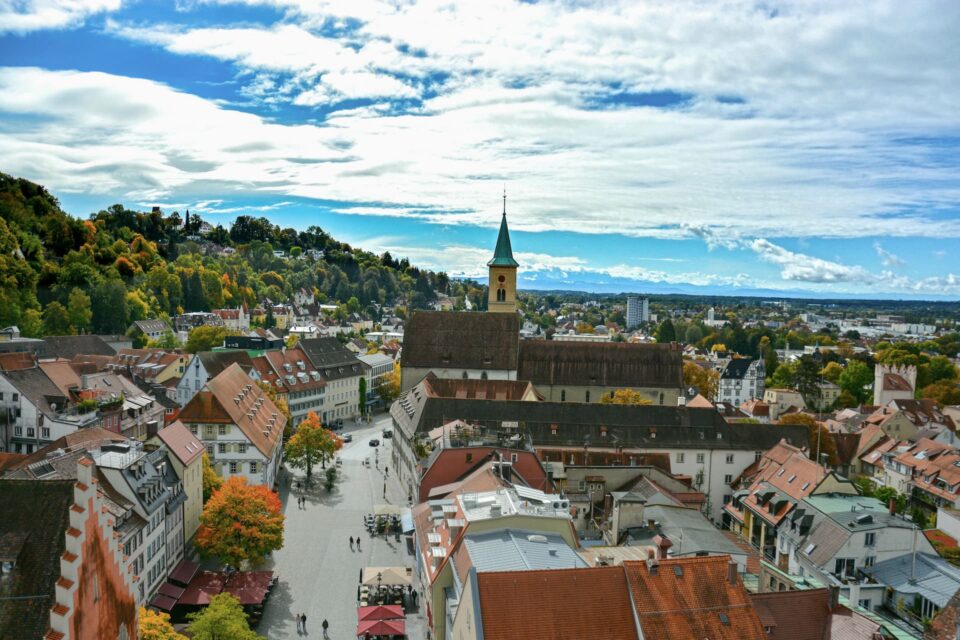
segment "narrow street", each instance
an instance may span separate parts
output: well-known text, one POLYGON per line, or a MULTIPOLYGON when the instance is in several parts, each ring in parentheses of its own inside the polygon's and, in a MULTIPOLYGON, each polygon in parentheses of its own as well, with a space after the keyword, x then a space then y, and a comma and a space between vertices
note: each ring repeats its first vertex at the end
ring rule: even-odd
MULTIPOLYGON (((294 615, 306 613, 308 636, 322 638, 321 622, 325 619, 329 622, 329 637, 335 640, 355 639, 358 582, 361 569, 368 566, 413 566, 413 556, 407 553, 403 537, 398 545, 393 538, 371 538, 363 525, 363 515, 372 512, 374 505, 386 503, 408 506, 391 470, 389 479, 385 479, 383 461, 389 462, 392 440, 382 438, 383 429, 390 428, 389 415, 379 413, 371 425, 347 422, 341 434, 348 433, 355 439, 338 452, 343 464, 336 487, 329 494, 323 486, 323 469, 314 469, 312 485, 306 489, 307 505, 305 510, 298 508, 296 482, 304 486, 305 473, 296 469, 291 483, 283 482, 280 494, 286 518, 284 547, 275 553, 266 566, 276 572, 279 582, 271 595, 256 631, 267 638, 298 638, 294 615), (350 551, 350 536, 361 539, 360 551, 350 551), (380 447, 370 447, 370 439, 380 439, 380 447), (379 452, 380 468, 374 466, 375 452, 379 452), (370 468, 363 466, 364 458, 370 458, 370 468), (387 498, 382 497, 385 481, 387 485, 387 498)), ((427 636, 424 616, 412 613, 407 616, 407 637, 419 640, 427 636)))

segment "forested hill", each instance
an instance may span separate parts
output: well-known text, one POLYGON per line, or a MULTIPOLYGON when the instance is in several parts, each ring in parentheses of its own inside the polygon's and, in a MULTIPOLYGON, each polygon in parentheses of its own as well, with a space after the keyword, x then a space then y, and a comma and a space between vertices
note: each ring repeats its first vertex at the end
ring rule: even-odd
POLYGON ((25 336, 36 336, 76 332, 123 333, 133 320, 247 304, 254 307, 265 299, 283 303, 299 288, 316 289, 320 300, 348 304, 352 310, 365 309, 376 319, 374 304, 405 302, 412 308, 422 308, 434 300, 437 292, 482 299, 482 291, 457 282, 451 283, 446 275, 412 267, 406 259, 395 260, 387 253, 379 256, 337 241, 315 225, 304 231, 277 227, 264 218, 240 216, 229 229, 219 225, 210 230, 199 216, 157 211, 142 214, 117 204, 81 220, 63 212, 56 198, 40 185, 0 173, 0 327, 18 325, 25 336), (223 255, 224 246, 237 249, 234 255, 223 255), (275 258, 274 250, 283 250, 289 257, 275 258))

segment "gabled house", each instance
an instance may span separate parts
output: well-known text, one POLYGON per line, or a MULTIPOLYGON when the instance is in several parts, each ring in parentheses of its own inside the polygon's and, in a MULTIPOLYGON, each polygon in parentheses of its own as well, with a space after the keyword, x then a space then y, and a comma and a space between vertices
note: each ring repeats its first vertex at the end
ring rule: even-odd
POLYGON ((135 320, 128 328, 126 334, 134 339, 135 345, 142 347, 148 342, 157 340, 168 332, 172 334, 172 329, 166 321, 159 319, 135 320))
POLYGON ((245 350, 223 350, 221 351, 205 351, 194 354, 186 364, 183 374, 177 383, 175 391, 177 403, 182 407, 199 391, 208 380, 218 375, 231 364, 236 363, 255 380, 259 379, 249 355, 245 350))
POLYGON ((179 420, 203 442, 212 463, 222 478, 242 474, 250 484, 274 486, 280 463, 284 417, 270 399, 239 365, 234 363, 206 383, 181 411, 179 420))
POLYGON ((721 401, 735 406, 739 406, 748 401, 763 398, 764 394, 765 367, 763 359, 753 360, 742 358, 734 358, 729 361, 722 371, 720 376, 716 401, 721 401))

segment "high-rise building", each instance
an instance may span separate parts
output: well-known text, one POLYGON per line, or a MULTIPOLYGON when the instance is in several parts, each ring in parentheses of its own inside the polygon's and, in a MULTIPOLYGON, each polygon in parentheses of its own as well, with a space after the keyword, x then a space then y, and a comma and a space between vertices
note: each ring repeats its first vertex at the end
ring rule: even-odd
POLYGON ((633 328, 650 320, 649 309, 649 300, 645 297, 641 298, 635 296, 627 297, 627 311, 626 318, 627 328, 633 328))

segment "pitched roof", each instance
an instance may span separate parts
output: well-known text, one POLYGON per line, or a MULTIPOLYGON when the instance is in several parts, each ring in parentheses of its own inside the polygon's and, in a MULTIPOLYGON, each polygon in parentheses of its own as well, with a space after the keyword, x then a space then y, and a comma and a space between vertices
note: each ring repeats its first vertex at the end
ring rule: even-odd
POLYGON ((830 597, 827 588, 818 589, 800 590, 751 594, 751 599, 764 626, 770 630, 768 638, 772 640, 823 640, 830 637, 827 633, 831 613, 829 606, 830 597))
POLYGON ((97 335, 78 335, 76 336, 47 336, 42 339, 46 345, 45 353, 47 357, 58 357, 72 360, 77 354, 114 356, 116 352, 110 345, 97 335))
MULTIPOLYGON (((677 344, 610 343, 588 343, 534 340, 520 342, 517 379, 532 381, 536 385, 591 385, 615 387, 650 387, 683 388, 681 347, 677 344)), ((405 345, 404 358, 408 355, 405 345)))
POLYGON ((219 375, 212 379, 184 406, 179 415, 180 420, 185 423, 225 423, 237 425, 248 439, 265 457, 270 458, 281 440, 283 418, 279 410, 265 393, 242 369, 238 364, 234 363, 219 375))
POLYGON ((61 574, 61 556, 65 548, 65 532, 69 526, 69 508, 73 501, 74 482, 70 480, 41 481, 0 479, 0 544, 0 553, 16 560, 17 564, 12 576, 0 580, 0 638, 40 638, 49 629, 51 608, 55 602, 55 585, 61 574), (21 599, 11 599, 19 596, 34 596, 21 599))
POLYGON ((58 439, 10 464, 7 469, 7 476, 21 478, 37 478, 55 472, 57 478, 76 478, 76 460, 85 456, 87 450, 99 448, 102 443, 128 441, 126 437, 98 426, 80 429, 58 439), (42 465, 47 462, 50 468, 42 465), (58 451, 56 456, 50 455, 58 451))
POLYGON ((168 448, 173 455, 186 467, 202 455, 204 451, 204 446, 183 424, 179 419, 164 428, 159 430, 157 436, 168 448))
POLYGON ((737 379, 742 380, 745 376, 750 366, 754 361, 747 358, 732 358, 727 364, 721 374, 721 379, 737 379))
POLYGON ((166 321, 158 319, 148 319, 146 320, 139 320, 132 323, 135 326, 143 333, 147 334, 157 332, 172 331, 169 325, 166 321))
POLYGON ((883 391, 913 391, 912 387, 908 381, 898 374, 890 373, 883 374, 883 391))
POLYGON ((38 367, 36 368, 3 372, 2 374, 17 390, 43 413, 49 416, 54 415, 53 405, 62 408, 66 406, 68 398, 50 379, 43 370, 38 367))
POLYGON ((215 377, 232 364, 235 363, 239 364, 244 371, 249 372, 254 367, 250 355, 244 350, 222 350, 220 351, 208 351, 198 352, 196 355, 200 360, 209 377, 215 377))
POLYGON ((364 366, 356 357, 354 353, 349 350, 335 338, 312 338, 301 340, 298 344, 313 365, 318 370, 325 380, 334 380, 362 375, 364 371, 364 366))
POLYGON ((0 353, 0 371, 25 369, 34 367, 36 363, 36 355, 31 352, 10 352, 6 353, 0 353))
POLYGON ((729 579, 729 555, 661 560, 655 573, 643 562, 628 561, 623 563, 644 637, 654 638, 708 638, 712 640, 765 640, 766 635, 747 592, 738 577, 732 585, 729 579))
POLYGON ((506 211, 504 210, 499 231, 494 254, 492 258, 487 264, 488 267, 496 266, 507 267, 519 267, 518 263, 513 257, 506 216, 506 211))
POLYGON ((417 311, 410 319, 405 330, 402 363, 404 367, 516 370, 517 366, 520 320, 516 314, 467 312, 417 311))
POLYGON ((405 432, 420 431, 426 433, 456 418, 491 429, 500 429, 504 422, 522 422, 534 445, 545 447, 583 446, 586 440, 593 447, 641 447, 649 449, 689 446, 695 446, 699 449, 742 449, 756 451, 769 449, 784 438, 798 446, 807 446, 809 434, 805 425, 777 425, 728 423, 715 410, 670 406, 508 401, 424 397, 417 386, 400 398, 390 411, 405 432))
POLYGON ((513 640, 518 637, 527 640, 574 640, 597 637, 599 629, 606 640, 630 640, 638 637, 629 597, 626 576, 620 567, 589 568, 530 571, 484 572, 476 574, 483 634, 484 640, 513 640))
POLYGON ((529 392, 533 392, 538 400, 542 400, 543 396, 539 394, 529 381, 515 380, 486 380, 474 378, 466 379, 459 378, 447 379, 440 379, 431 371, 424 379, 424 387, 427 393, 439 397, 508 400, 522 400, 529 392))

